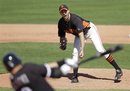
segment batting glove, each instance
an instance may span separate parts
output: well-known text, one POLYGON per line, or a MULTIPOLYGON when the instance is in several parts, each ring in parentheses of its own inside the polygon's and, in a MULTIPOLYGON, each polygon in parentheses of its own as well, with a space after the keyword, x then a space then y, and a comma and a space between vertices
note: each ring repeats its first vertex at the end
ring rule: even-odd
POLYGON ((73 68, 77 68, 78 66, 78 65, 77 61, 73 59, 67 58, 66 60, 65 58, 65 63, 71 67, 73 68))

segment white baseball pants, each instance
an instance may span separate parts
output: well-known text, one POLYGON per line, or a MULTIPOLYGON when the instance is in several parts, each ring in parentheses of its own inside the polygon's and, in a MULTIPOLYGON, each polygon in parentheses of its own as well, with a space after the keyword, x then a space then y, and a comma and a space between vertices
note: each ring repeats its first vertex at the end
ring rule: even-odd
MULTIPOLYGON (((98 52, 103 53, 101 52, 105 52, 105 48, 104 48, 100 37, 96 27, 91 21, 90 23, 90 27, 91 27, 88 31, 88 33, 84 36, 85 40, 90 39, 92 42, 97 51, 98 52)), ((80 41, 79 37, 75 36, 74 43, 74 47, 72 55, 73 55, 73 59, 76 61, 79 61, 79 57, 80 47, 80 41)), ((108 54, 104 56, 106 58, 110 55, 108 54)))

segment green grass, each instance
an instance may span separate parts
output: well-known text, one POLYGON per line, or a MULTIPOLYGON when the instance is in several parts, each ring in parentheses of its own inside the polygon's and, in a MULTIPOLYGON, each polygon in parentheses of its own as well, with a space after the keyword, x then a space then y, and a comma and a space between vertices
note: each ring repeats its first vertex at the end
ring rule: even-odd
POLYGON ((58 12, 58 8, 60 4, 64 3, 67 4, 72 12, 78 14, 88 20, 92 21, 97 24, 112 24, 129 25, 130 23, 130 4, 130 0, 0 0, 0 12, 1 10, 0 17, 0 23, 10 24, 15 23, 24 23, 28 24, 32 23, 37 24, 43 24, 52 23, 56 24, 57 23, 60 16, 58 12))
MULTIPOLYGON (((24 63, 27 62, 33 62, 38 64, 42 64, 47 62, 47 63, 56 61, 66 57, 71 57, 73 48, 73 46, 72 44, 68 44, 67 49, 66 51, 61 51, 59 48, 59 44, 55 43, 0 43, 0 49, 1 47, 0 55, 1 61, 2 59, 2 57, 6 54, 4 53, 10 52, 14 52, 22 59, 24 63)), ((130 51, 130 45, 128 44, 124 45, 122 46, 124 46, 124 50, 121 51, 114 54, 113 55, 117 62, 122 68, 126 69, 130 69, 130 65, 129 67, 130 61, 127 59, 130 59, 130 56, 128 55, 130 51)), ((112 68, 112 66, 102 57, 103 58, 96 59, 90 62, 84 64, 79 67, 86 68, 112 68)), ((87 44, 87 46, 85 46, 85 55, 84 59, 89 57, 97 53, 96 52, 96 51, 92 44, 87 44)), ((1 62, 0 63, 0 73, 6 72, 1 62)), ((106 44, 104 45, 106 49, 110 47, 116 46, 113 44, 106 44)))
POLYGON ((15 91, 13 89, 9 88, 0 88, 0 91, 15 91))

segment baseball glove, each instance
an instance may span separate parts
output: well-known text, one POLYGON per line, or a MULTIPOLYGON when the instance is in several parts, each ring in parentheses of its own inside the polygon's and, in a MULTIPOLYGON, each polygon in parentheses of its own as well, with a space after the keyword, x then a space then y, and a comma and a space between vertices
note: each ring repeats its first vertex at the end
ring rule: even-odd
POLYGON ((67 43, 67 39, 64 37, 60 37, 60 49, 65 50, 66 48, 67 43))

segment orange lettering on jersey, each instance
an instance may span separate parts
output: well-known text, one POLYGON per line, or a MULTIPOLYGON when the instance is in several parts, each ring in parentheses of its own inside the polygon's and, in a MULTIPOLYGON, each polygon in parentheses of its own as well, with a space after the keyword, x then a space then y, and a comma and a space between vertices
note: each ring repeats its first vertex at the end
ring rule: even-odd
POLYGON ((84 28, 89 27, 90 27, 90 23, 85 21, 83 21, 83 24, 84 28))
POLYGON ((65 31, 68 33, 76 33, 76 30, 72 29, 69 29, 65 31))

